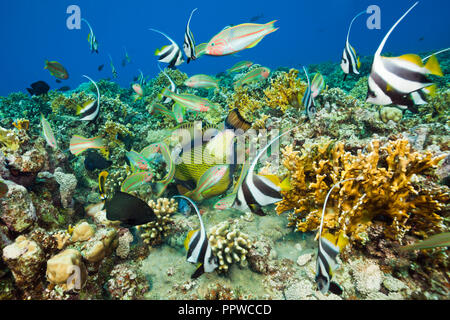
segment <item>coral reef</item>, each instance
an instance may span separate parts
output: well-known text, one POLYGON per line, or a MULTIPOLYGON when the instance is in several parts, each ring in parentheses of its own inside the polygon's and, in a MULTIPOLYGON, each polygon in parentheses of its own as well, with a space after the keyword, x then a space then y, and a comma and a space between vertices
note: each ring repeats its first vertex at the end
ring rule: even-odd
POLYGON ((146 279, 139 271, 136 267, 128 263, 122 263, 124 264, 119 264, 114 267, 110 274, 111 278, 107 282, 106 286, 109 293, 113 299, 118 300, 131 300, 142 299, 144 293, 145 293, 149 290, 149 286, 146 279))
POLYGON ((289 171, 292 190, 283 193, 283 200, 277 204, 276 210, 280 214, 285 211, 293 209, 289 216, 290 226, 294 226, 299 231, 312 231, 318 228, 323 204, 326 194, 334 184, 341 182, 340 190, 332 193, 328 201, 324 221, 324 229, 343 234, 353 241, 365 242, 368 240, 367 229, 375 219, 384 221, 384 235, 391 239, 401 240, 407 231, 423 237, 443 229, 441 211, 449 200, 448 189, 437 185, 433 185, 431 181, 419 183, 418 175, 426 173, 427 169, 434 168, 446 155, 433 156, 431 152, 421 153, 412 151, 408 140, 399 139, 394 141, 389 141, 382 147, 379 140, 372 140, 365 153, 358 149, 355 155, 345 149, 344 143, 337 143, 334 147, 330 141, 322 145, 316 144, 304 147, 300 154, 290 146, 286 147, 283 152, 284 157, 283 164, 289 171))
POLYGON ((178 203, 173 199, 164 198, 160 198, 155 201, 151 200, 147 203, 154 211, 157 218, 156 220, 143 225, 137 226, 142 238, 144 243, 150 246, 161 244, 163 240, 163 238, 170 234, 174 221, 170 216, 177 212, 178 208, 178 203))
POLYGON ((233 221, 223 221, 223 222, 211 228, 208 233, 209 242, 213 253, 218 259, 219 265, 218 270, 221 272, 227 272, 229 268, 233 263, 237 263, 241 267, 245 267, 248 263, 246 257, 250 247, 250 243, 248 235, 240 232, 233 221))

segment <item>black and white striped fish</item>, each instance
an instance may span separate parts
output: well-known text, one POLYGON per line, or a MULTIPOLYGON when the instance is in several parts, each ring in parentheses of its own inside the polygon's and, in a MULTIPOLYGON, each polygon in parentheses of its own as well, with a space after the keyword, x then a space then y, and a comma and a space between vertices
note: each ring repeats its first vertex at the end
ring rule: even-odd
POLYGON ((85 22, 88 26, 90 30, 90 32, 88 35, 88 41, 90 45, 90 47, 91 53, 96 52, 98 55, 98 43, 93 31, 89 23, 86 19, 82 18, 81 20, 85 22))
POLYGON ((78 116, 79 114, 80 118, 79 120, 86 121, 95 121, 99 115, 100 107, 100 94, 99 89, 96 83, 89 77, 85 75, 82 76, 86 78, 89 80, 93 83, 97 90, 97 98, 98 99, 89 101, 82 106, 77 110, 77 114, 78 116))
POLYGON ((308 85, 306 89, 302 99, 302 103, 305 108, 306 116, 307 114, 308 119, 312 119, 316 111, 314 98, 313 97, 312 93, 310 80, 306 70, 305 67, 303 67, 305 74, 307 78, 308 85))
POLYGON ((414 102, 409 96, 410 94, 433 84, 426 76, 432 74, 439 76, 443 75, 438 62, 435 56, 431 56, 425 65, 420 57, 414 54, 408 54, 397 57, 382 57, 381 53, 388 38, 395 28, 403 19, 418 3, 417 1, 413 6, 406 11, 403 15, 390 29, 383 39, 375 54, 371 72, 368 81, 368 87, 367 102, 379 105, 387 105, 394 104, 402 106, 414 106, 414 102))
POLYGON ((199 211, 195 203, 189 198, 184 196, 178 195, 173 198, 182 198, 190 202, 196 211, 198 217, 200 222, 200 230, 193 230, 189 232, 184 244, 187 251, 187 261, 193 263, 200 264, 196 270, 191 277, 193 279, 197 278, 205 272, 212 272, 218 267, 218 263, 217 258, 213 255, 211 247, 209 243, 205 228, 199 211))
POLYGON ((173 69, 178 66, 182 64, 184 60, 182 53, 179 47, 172 39, 162 32, 158 30, 154 29, 149 29, 151 30, 161 34, 168 39, 171 43, 170 45, 165 46, 160 49, 155 50, 155 55, 159 56, 158 61, 162 62, 167 63, 169 64, 169 68, 173 69))
POLYGON ((142 70, 138 69, 138 70, 140 73, 140 74, 137 79, 138 83, 142 86, 141 87, 145 85, 146 83, 146 81, 143 73, 142 70))
POLYGON ((257 155, 253 161, 243 182, 239 188, 233 207, 239 210, 244 211, 249 209, 256 214, 261 215, 265 215, 261 208, 261 207, 276 203, 282 200, 282 196, 280 192, 284 187, 285 183, 290 178, 288 178, 282 183, 276 182, 266 176, 256 175, 254 173, 255 168, 258 161, 268 148, 276 141, 296 128, 293 128, 271 140, 257 155))
POLYGON ((340 246, 345 246, 346 242, 345 237, 341 236, 337 242, 340 244, 333 244, 329 239, 322 237, 322 232, 326 205, 329 197, 334 188, 345 182, 356 179, 355 178, 351 178, 339 182, 333 185, 327 194, 324 202, 319 231, 319 238, 318 253, 316 263, 316 275, 315 280, 320 291, 324 293, 328 292, 329 290, 336 294, 342 293, 342 289, 335 283, 331 281, 334 270, 338 267, 337 256, 340 251, 340 246))
POLYGON ((113 78, 117 78, 118 76, 118 74, 113 63, 113 62, 112 58, 110 54, 108 54, 110 59, 111 73, 112 71, 113 77, 113 78))
POLYGON ((192 15, 197 9, 197 8, 192 11, 186 28, 184 41, 183 45, 183 49, 187 57, 187 63, 188 63, 192 60, 196 60, 195 41, 193 35, 190 29, 190 23, 192 16, 192 15))
MULTIPOLYGON (((164 74, 169 81, 170 83, 170 88, 169 86, 170 91, 174 92, 178 94, 179 92, 175 84, 172 80, 167 74, 160 66, 158 63, 158 67, 160 71, 164 74)), ((160 101, 164 104, 166 104, 173 100, 172 99, 168 97, 164 96, 163 95, 163 99, 160 101)))
POLYGON ((360 64, 359 57, 357 57, 355 49, 350 45, 349 40, 349 36, 352 25, 356 18, 365 13, 364 11, 357 14, 352 20, 349 27, 347 35, 345 49, 344 47, 341 63, 341 68, 345 74, 344 78, 344 82, 348 74, 359 74, 360 64))

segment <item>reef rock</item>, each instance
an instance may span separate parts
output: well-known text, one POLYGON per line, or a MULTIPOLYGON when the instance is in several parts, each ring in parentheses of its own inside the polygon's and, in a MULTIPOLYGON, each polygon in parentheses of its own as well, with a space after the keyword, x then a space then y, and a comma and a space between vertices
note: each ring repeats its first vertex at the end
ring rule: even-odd
POLYGON ((82 257, 79 251, 74 249, 67 249, 52 257, 52 258, 47 261, 47 270, 46 272, 47 280, 53 284, 64 284, 67 286, 63 289, 69 290, 74 288, 77 289, 81 289, 87 278, 87 274, 86 269, 82 261, 82 257))
POLYGON ((0 201, 0 218, 11 231, 21 233, 28 229, 37 220, 36 211, 31 198, 26 189, 26 188, 11 181, 4 180, 8 187, 8 192, 0 201))
POLYGON ((3 250, 3 259, 11 270, 17 286, 23 289, 31 288, 39 277, 40 270, 45 260, 43 251, 39 245, 35 241, 27 239, 25 236, 18 236, 13 243, 7 246, 3 250))
POLYGON ((368 260, 358 260, 350 262, 350 266, 352 270, 352 275, 356 286, 356 290, 363 296, 366 297, 375 292, 377 292, 381 289, 381 285, 383 280, 383 275, 378 265, 374 261, 368 260))
POLYGON ((71 240, 74 242, 82 241, 86 241, 87 240, 95 234, 95 230, 93 226, 92 226, 86 222, 81 222, 76 225, 73 229, 71 240))
POLYGON ((56 180, 60 186, 60 191, 61 201, 64 208, 72 207, 73 203, 73 199, 72 198, 76 188, 77 184, 77 180, 74 174, 67 174, 63 172, 61 168, 57 168, 55 171, 54 176, 56 180))

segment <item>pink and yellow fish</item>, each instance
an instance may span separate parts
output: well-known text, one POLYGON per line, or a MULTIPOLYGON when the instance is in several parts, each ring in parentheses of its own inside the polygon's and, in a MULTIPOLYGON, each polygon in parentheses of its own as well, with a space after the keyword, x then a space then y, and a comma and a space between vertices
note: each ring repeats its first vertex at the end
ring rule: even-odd
POLYGON ((219 88, 218 82, 219 84, 220 80, 204 74, 199 74, 191 77, 186 80, 185 79, 184 85, 185 85, 192 88, 203 88, 207 89, 212 88, 219 88))
POLYGON ((269 68, 264 67, 260 67, 254 69, 246 74, 240 79, 234 83, 234 87, 236 88, 240 87, 245 84, 248 84, 254 82, 263 80, 268 78, 271 72, 269 68))
POLYGON ((264 24, 246 23, 231 27, 226 28, 211 39, 205 49, 205 53, 209 55, 218 56, 229 55, 255 46, 267 35, 279 29, 274 27, 275 20, 264 24))
POLYGON ((227 73, 238 72, 246 69, 253 65, 253 62, 249 61, 243 61, 236 63, 234 66, 227 70, 227 73))
POLYGON ((134 101, 135 101, 142 98, 144 93, 143 90, 142 86, 139 84, 134 84, 133 83, 132 88, 136 94, 134 96, 134 101))
POLYGON ((200 112, 206 112, 212 109, 217 109, 217 105, 204 98, 191 94, 178 94, 166 88, 161 92, 160 96, 164 96, 169 98, 180 104, 184 107, 189 110, 200 112))
POLYGON ((101 137, 86 138, 78 135, 74 135, 71 139, 70 141, 70 145, 69 149, 71 153, 77 156, 82 153, 88 149, 101 149, 106 148, 106 144, 105 146, 104 141, 101 137))
POLYGON ((57 144, 56 139, 54 135, 53 131, 49 123, 45 118, 41 112, 41 123, 43 135, 48 145, 54 149, 58 148, 57 147, 57 144))

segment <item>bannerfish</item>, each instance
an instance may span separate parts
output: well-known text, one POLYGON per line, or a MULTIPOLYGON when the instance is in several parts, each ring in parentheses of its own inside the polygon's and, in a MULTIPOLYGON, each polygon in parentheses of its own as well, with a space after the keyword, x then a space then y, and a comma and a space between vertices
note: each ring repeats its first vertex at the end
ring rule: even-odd
POLYGON ((71 137, 69 149, 71 153, 77 156, 85 151, 89 149, 104 149, 107 147, 106 146, 104 141, 100 136, 91 138, 87 138, 77 135, 75 135, 71 137))
POLYGON ((47 94, 48 90, 49 92, 50 87, 46 82, 42 81, 38 81, 31 84, 31 88, 26 88, 29 93, 31 96, 36 95, 36 96, 41 95, 47 94))
POLYGON ((289 180, 289 176, 281 183, 276 175, 255 175, 254 172, 256 165, 261 157, 272 144, 296 128, 292 128, 284 133, 279 135, 270 141, 264 148, 260 150, 251 164, 247 174, 238 191, 236 199, 234 204, 234 208, 243 211, 250 209, 253 213, 264 216, 265 214, 260 207, 265 206, 281 201, 282 197, 280 191, 288 190, 290 189, 289 180))
POLYGON ((80 118, 79 120, 84 121, 94 121, 98 118, 100 109, 100 94, 99 89, 95 81, 94 81, 89 77, 85 75, 82 76, 84 77, 91 81, 94 85, 97 91, 97 99, 95 100, 96 99, 89 100, 82 105, 83 106, 78 106, 77 109, 76 114, 81 117, 80 118))
POLYGON ((243 70, 247 69, 254 64, 250 61, 242 61, 237 63, 234 66, 227 70, 227 73, 238 72, 242 71, 243 70))
POLYGON ((214 209, 219 210, 223 210, 231 208, 235 202, 237 195, 237 193, 246 175, 250 165, 250 164, 247 160, 242 166, 240 175, 231 193, 218 200, 213 206, 214 209))
POLYGON ((170 64, 169 65, 168 67, 172 69, 180 65, 184 62, 184 59, 181 51, 178 45, 169 37, 164 33, 158 30, 154 29, 149 29, 151 30, 161 34, 168 39, 171 43, 170 45, 167 45, 155 51, 155 56, 159 56, 158 61, 166 63, 170 64))
POLYGON ((127 64, 131 63, 131 60, 128 54, 126 47, 124 47, 125 52, 125 56, 123 60, 122 61, 122 66, 125 67, 127 63, 129 63, 127 64))
POLYGON ((111 73, 112 71, 113 78, 117 78, 118 76, 118 74, 113 63, 113 62, 112 58, 110 54, 108 54, 110 59, 111 73))
POLYGON ((106 210, 106 218, 111 221, 120 221, 123 226, 128 227, 142 225, 156 220, 156 216, 152 208, 144 201, 132 195, 122 192, 116 192, 110 199, 106 194, 104 186, 108 172, 104 171, 99 174, 99 187, 101 198, 104 202, 104 210, 106 210))
POLYGON ((49 146, 56 150, 57 147, 57 143, 52 129, 49 122, 45 119, 44 115, 41 112, 41 121, 42 133, 44 138, 49 146))
MULTIPOLYGON (((169 76, 160 66, 158 62, 158 67, 161 73, 162 72, 168 80, 170 84, 170 86, 168 87, 172 92, 179 93, 179 91, 176 86, 172 79, 169 76)), ((173 100, 172 99, 168 97, 165 97, 160 101, 164 104, 166 104, 173 100)))
POLYGON ((357 57, 355 49, 350 45, 349 41, 349 37, 352 25, 355 20, 361 15, 366 13, 366 11, 362 11, 355 16, 352 20, 349 27, 347 35, 345 47, 343 51, 343 54, 340 66, 344 73, 345 73, 344 78, 344 82, 348 74, 359 74, 360 65, 361 65, 359 57, 357 57))
POLYGON ((406 11, 403 15, 391 28, 385 36, 379 46, 375 54, 370 75, 368 81, 368 90, 366 102, 381 105, 388 105, 393 104, 410 107, 414 105, 413 101, 407 96, 411 93, 434 84, 425 76, 431 74, 439 76, 443 76, 442 71, 435 56, 431 56, 424 66, 421 58, 417 55, 413 54, 407 54, 397 57, 382 57, 381 53, 387 40, 394 29, 404 18, 418 3, 417 1, 413 6, 406 11))
POLYGON ((260 67, 254 69, 250 71, 241 78, 234 83, 234 85, 235 89, 244 85, 247 84, 260 81, 268 78, 271 72, 269 68, 264 67, 260 67))
POLYGON ((186 109, 199 112, 206 112, 212 109, 217 110, 217 105, 204 98, 191 94, 178 94, 166 88, 165 87, 159 96, 160 101, 163 96, 170 98, 175 101, 184 106, 186 109))
POLYGON ((192 15, 197 9, 197 8, 192 11, 186 27, 185 36, 183 45, 183 49, 187 57, 187 63, 189 64, 190 61, 196 59, 195 44, 194 36, 193 35, 190 29, 190 23, 192 16, 192 15))
POLYGON ((97 69, 98 69, 99 72, 103 70, 104 66, 104 64, 100 64, 102 65, 99 65, 97 69))
POLYGON ((245 49, 253 48, 255 46, 267 35, 274 32, 279 29, 274 27, 275 20, 264 24, 246 23, 231 27, 226 28, 211 39, 208 43, 205 53, 209 55, 218 56, 228 55, 236 53, 245 49))
POLYGON ((137 79, 138 83, 142 86, 144 86, 146 83, 146 79, 142 71, 143 70, 138 69, 138 70, 140 73, 137 79))
POLYGON ((98 43, 93 31, 89 23, 86 19, 82 18, 81 20, 85 22, 88 26, 90 31, 87 39, 89 43, 90 47, 91 53, 95 53, 94 52, 98 54, 98 43))
POLYGON ((111 166, 112 165, 112 161, 107 160, 102 156, 95 151, 93 150, 88 150, 87 154, 85 158, 84 163, 85 168, 89 171, 93 171, 96 169, 103 170, 111 166))
POLYGON ((302 104, 305 108, 305 112, 308 118, 308 119, 312 119, 316 111, 314 98, 312 93, 311 86, 308 74, 304 66, 303 68, 307 79, 308 85, 302 99, 302 104))
POLYGON ((181 198, 186 200, 190 202, 194 208, 196 212, 200 222, 200 230, 193 230, 189 232, 184 242, 184 245, 187 251, 187 260, 188 262, 197 264, 198 267, 195 271, 191 276, 191 279, 195 279, 202 275, 203 273, 208 272, 206 273, 213 272, 218 266, 217 256, 216 258, 212 252, 211 246, 209 243, 206 231, 198 208, 192 200, 187 197, 183 196, 174 196, 174 198, 181 198))
POLYGON ((202 88, 206 89, 213 88, 219 88, 218 82, 219 84, 220 80, 221 79, 216 79, 210 76, 203 74, 200 74, 192 76, 191 77, 185 80, 184 85, 185 85, 192 88, 202 88))
POLYGON ((319 238, 318 253, 316 263, 316 275, 315 280, 318 286, 319 290, 323 293, 330 291, 336 294, 341 294, 342 290, 339 285, 331 281, 334 270, 339 266, 336 258, 340 251, 348 242, 345 235, 341 232, 337 237, 328 233, 324 236, 322 236, 322 232, 325 212, 327 202, 332 190, 340 184, 344 182, 357 179, 355 178, 351 178, 339 182, 332 186, 327 195, 324 202, 320 225, 318 234, 319 238))
POLYGON ((67 71, 59 62, 55 61, 51 61, 45 60, 45 65, 44 69, 48 69, 51 75, 59 79, 65 80, 69 78, 69 75, 67 71))

